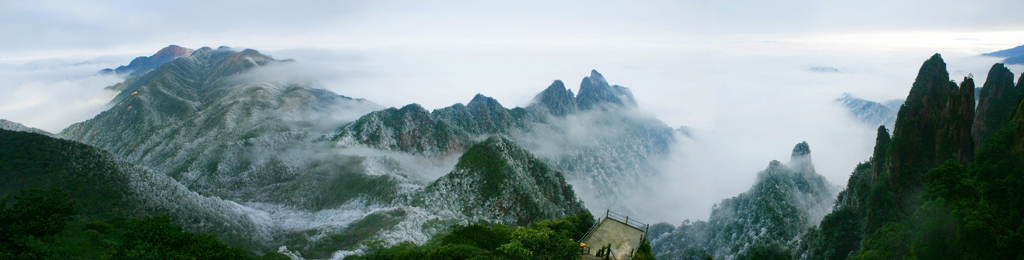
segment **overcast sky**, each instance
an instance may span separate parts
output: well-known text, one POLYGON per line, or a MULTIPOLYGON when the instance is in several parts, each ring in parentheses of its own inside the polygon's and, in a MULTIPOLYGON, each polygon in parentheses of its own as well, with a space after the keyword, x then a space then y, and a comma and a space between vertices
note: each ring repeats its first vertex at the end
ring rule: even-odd
MULTIPOLYGON (((819 172, 835 184, 844 185, 855 164, 869 157, 875 131, 851 118, 831 101, 846 92, 878 102, 905 97, 921 63, 934 53, 943 53, 954 81, 970 73, 981 83, 989 67, 1000 60, 977 55, 1024 44, 1024 1, 455 1, 248 1, 240 4, 214 1, 0 1, 0 117, 53 132, 98 114, 114 94, 101 89, 121 79, 94 75, 95 70, 127 64, 134 56, 149 55, 172 43, 191 48, 226 46, 255 49, 279 59, 294 58, 305 77, 316 79, 322 87, 342 95, 365 98, 387 107, 418 103, 429 109, 468 102, 476 92, 494 97, 507 107, 524 106, 554 79, 564 80, 576 93, 580 80, 595 68, 612 83, 631 88, 642 110, 674 127, 689 125, 699 138, 681 144, 675 159, 667 167, 674 181, 667 184, 681 189, 651 208, 676 208, 651 221, 681 221, 671 216, 705 219, 712 203, 746 190, 770 160, 786 161, 794 144, 808 140, 819 172), (839 72, 814 72, 811 67, 835 67, 839 72)), ((1024 66, 1009 66, 1018 76, 1024 66)))

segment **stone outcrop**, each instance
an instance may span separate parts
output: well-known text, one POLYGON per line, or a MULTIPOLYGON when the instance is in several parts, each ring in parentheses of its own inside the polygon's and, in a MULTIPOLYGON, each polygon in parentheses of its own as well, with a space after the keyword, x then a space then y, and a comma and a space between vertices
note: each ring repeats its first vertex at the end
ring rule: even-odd
POLYGON ((975 146, 979 147, 985 139, 1001 126, 1016 105, 1016 101, 1024 91, 1024 87, 1019 84, 1015 88, 1013 82, 1013 73, 1002 64, 998 64, 993 65, 988 74, 986 81, 981 89, 980 95, 978 101, 976 115, 973 122, 972 133, 975 146))

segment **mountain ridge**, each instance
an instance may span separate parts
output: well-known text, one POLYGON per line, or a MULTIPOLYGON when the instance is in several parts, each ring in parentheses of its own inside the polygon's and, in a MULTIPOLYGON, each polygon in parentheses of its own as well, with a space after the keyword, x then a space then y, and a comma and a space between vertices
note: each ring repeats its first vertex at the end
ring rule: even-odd
POLYGON ((747 259, 766 251, 772 256, 790 258, 789 252, 784 249, 822 219, 831 209, 838 188, 828 182, 814 170, 809 144, 802 142, 794 147, 789 163, 785 164, 775 160, 771 161, 766 169, 757 173, 756 181, 749 190, 714 205, 707 221, 684 222, 677 227, 667 223, 659 223, 652 226, 649 236, 652 248, 659 259, 699 259, 709 256, 718 259, 747 259))
POLYGON ((135 58, 127 65, 118 66, 117 68, 113 69, 108 68, 99 71, 99 74, 109 75, 110 74, 121 76, 135 76, 143 74, 164 64, 180 57, 189 56, 194 50, 178 46, 173 44, 163 48, 151 56, 140 56, 135 58))

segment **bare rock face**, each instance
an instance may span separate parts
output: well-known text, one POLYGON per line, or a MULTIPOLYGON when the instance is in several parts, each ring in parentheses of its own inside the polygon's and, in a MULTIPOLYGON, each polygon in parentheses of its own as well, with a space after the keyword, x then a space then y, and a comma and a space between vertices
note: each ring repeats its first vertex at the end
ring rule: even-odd
POLYGON ((977 109, 972 128, 972 136, 974 140, 975 147, 980 146, 983 141, 989 137, 994 131, 1000 127, 1010 114, 1016 105, 1018 98, 1024 91, 1024 86, 1018 84, 1015 88, 1013 82, 1013 73, 1002 64, 996 64, 993 65, 988 74, 986 81, 981 89, 980 95, 978 100, 977 109))
POLYGON ((975 118, 974 101, 975 86, 973 78, 965 78, 956 94, 947 101, 946 110, 943 112, 944 128, 940 128, 937 138, 937 159, 944 160, 944 156, 950 156, 962 164, 966 164, 973 160, 974 144, 972 133, 972 129, 973 119, 975 118))
POLYGON ((888 150, 891 140, 890 136, 885 126, 879 126, 876 139, 876 142, 871 160, 870 175, 870 183, 875 183, 878 178, 885 170, 887 159, 886 153, 888 150))

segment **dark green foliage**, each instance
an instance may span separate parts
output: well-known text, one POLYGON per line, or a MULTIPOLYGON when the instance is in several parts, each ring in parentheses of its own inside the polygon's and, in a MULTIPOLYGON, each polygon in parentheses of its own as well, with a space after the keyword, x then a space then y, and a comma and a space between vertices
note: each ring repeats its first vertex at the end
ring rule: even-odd
MULTIPOLYGON (((252 259, 249 253, 238 247, 230 247, 218 241, 211 235, 184 232, 180 227, 172 225, 167 215, 132 219, 114 218, 107 220, 81 220, 74 216, 75 201, 61 190, 55 187, 48 190, 36 189, 25 189, 20 193, 9 197, 2 202, 4 206, 0 212, 0 259, 252 259), (11 197, 16 200, 12 203, 8 203, 11 197)), ((275 259, 271 253, 269 259, 275 259)))
POLYGON ((866 240, 863 246, 857 254, 852 257, 852 259, 902 259, 909 256, 909 245, 911 238, 905 224, 890 222, 873 233, 866 240))
POLYGON ((145 217, 141 219, 131 219, 127 221, 122 243, 116 246, 111 250, 110 259, 246 259, 250 258, 243 249, 236 247, 230 247, 216 240, 213 235, 198 234, 183 232, 180 227, 171 224, 169 216, 159 215, 154 217, 145 217))
POLYGON ((526 149, 504 136, 492 136, 470 147, 460 158, 453 171, 429 184, 424 193, 415 198, 416 204, 431 203, 475 214, 483 214, 492 221, 515 225, 525 225, 540 220, 558 218, 587 211, 562 173, 554 170, 543 161, 529 153, 526 149))
MULTIPOLYGON (((454 226, 450 233, 437 237, 425 245, 419 246, 409 243, 405 243, 386 248, 379 248, 366 255, 345 257, 349 260, 371 259, 376 260, 435 259, 580 259, 579 243, 571 237, 579 231, 578 225, 591 225, 594 221, 588 212, 559 219, 536 222, 524 227, 512 227, 501 225, 486 226, 482 225, 454 226)), ((645 243, 646 251, 641 247, 644 257, 635 259, 654 259, 649 244, 645 243)))
POLYGON ((491 252, 471 245, 461 244, 450 244, 441 246, 433 250, 428 253, 428 259, 435 260, 452 260, 475 259, 493 259, 494 257, 491 252))
POLYGON ((823 219, 819 228, 810 230, 804 237, 798 255, 811 259, 843 259, 841 252, 851 251, 853 259, 1022 259, 1024 253, 1024 217, 1024 196, 1019 195, 1024 188, 1024 108, 1019 86, 1012 88, 1012 74, 1000 64, 994 65, 983 90, 977 113, 973 120, 973 133, 964 127, 971 114, 969 98, 973 80, 967 77, 959 90, 954 86, 945 87, 940 81, 944 67, 937 57, 925 62, 905 106, 901 109, 896 131, 887 150, 880 130, 872 163, 883 163, 888 165, 872 165, 871 178, 863 178, 859 173, 861 166, 852 175, 845 191, 841 192, 835 210, 823 219), (967 145, 965 137, 972 134, 975 143, 967 145))
POLYGON ((596 220, 591 214, 590 212, 586 211, 585 212, 575 215, 565 217, 564 219, 571 223, 575 228, 572 235, 569 237, 577 240, 581 240, 585 234, 596 224, 596 220))
POLYGON ((825 217, 820 224, 820 227, 813 228, 803 235, 802 239, 805 243, 806 248, 799 248, 796 250, 804 250, 803 255, 810 259, 833 259, 837 260, 846 259, 850 253, 858 249, 863 235, 862 224, 864 219, 861 213, 858 209, 851 207, 841 207, 825 217))
POLYGON ((498 224, 492 227, 480 225, 458 226, 449 234, 445 236, 441 239, 441 244, 446 245, 463 244, 490 251, 493 251, 502 245, 510 242, 511 234, 515 229, 498 224))
POLYGON ((939 54, 935 54, 922 65, 905 103, 898 113, 895 129, 887 154, 887 174, 879 174, 889 176, 881 190, 872 189, 872 196, 886 199, 886 203, 877 203, 868 209, 868 233, 888 222, 905 220, 916 209, 915 198, 923 188, 925 172, 951 156, 947 154, 939 154, 937 140, 939 130, 944 126, 943 114, 947 101, 956 93, 957 87, 954 83, 950 82, 945 63, 939 54))
MULTIPOLYGON (((1020 259, 1024 253, 1020 245, 1024 244, 1024 219, 1021 212, 1024 207, 1024 196, 1019 196, 1024 187, 1024 124, 1020 111, 1024 108, 1018 96, 1014 109, 1007 111, 986 111, 987 114, 1009 114, 1005 121, 986 122, 980 113, 974 125, 999 125, 999 129, 993 132, 974 153, 974 160, 963 161, 964 157, 949 153, 937 154, 933 159, 949 159, 922 174, 920 192, 913 192, 914 174, 909 174, 927 165, 912 161, 920 159, 894 157, 889 163, 918 164, 917 168, 913 167, 889 167, 889 174, 879 176, 878 180, 871 182, 871 191, 866 204, 869 217, 864 226, 868 234, 854 255, 853 259, 1020 259), (906 209, 907 205, 913 205, 911 212, 906 209)), ((809 232, 817 235, 806 244, 817 243, 828 250, 841 250, 848 247, 847 243, 834 241, 824 234, 834 233, 839 234, 852 228, 848 225, 833 225, 832 219, 856 215, 840 207, 822 221, 822 229, 809 232)), ((904 138, 921 138, 927 135, 909 136, 893 139, 893 146, 888 150, 889 154, 904 154, 913 147, 897 145, 904 138)), ((855 180, 856 172, 843 194, 851 193, 863 185, 862 180, 855 180)), ((993 67, 998 77, 989 77, 994 81, 1005 81, 1008 77, 998 64, 993 67)), ((935 131, 951 140, 961 137, 942 133, 942 129, 919 129, 923 131, 935 131)), ((995 84, 1007 85, 1006 82, 986 83, 986 89, 995 84)), ((936 145, 940 152, 944 149, 939 141, 936 145)), ((983 90, 983 97, 992 93, 983 90)), ((999 110, 998 105, 987 108, 999 110)), ((917 117, 906 119, 912 121, 917 117)))
POLYGON ((636 253, 632 259, 635 260, 654 260, 656 259, 651 249, 651 247, 650 242, 649 242, 645 240, 639 245, 641 246, 637 249, 636 253))
POLYGON ((481 171, 482 185, 480 193, 484 195, 485 199, 498 196, 501 190, 501 186, 507 179, 506 161, 502 157, 501 151, 493 147, 495 140, 489 139, 483 144, 471 146, 461 157, 455 168, 466 168, 475 169, 481 171))
POLYGON ((1015 259, 1021 256, 1020 244, 1024 243, 1021 237, 1022 225, 1021 210, 1024 206, 1019 192, 1024 186, 1020 180, 1024 173, 1021 163, 1024 159, 1019 148, 1020 126, 1011 120, 1007 125, 991 136, 977 152, 976 161, 965 167, 955 160, 950 160, 927 172, 925 189, 919 198, 921 204, 907 220, 902 222, 890 222, 869 237, 856 257, 860 259, 888 259, 910 257, 925 259, 1015 259))
POLYGON ((22 190, 20 194, 7 197, 0 201, 0 256, 24 258, 46 257, 51 254, 45 245, 52 240, 54 236, 61 232, 72 218, 75 212, 75 202, 63 192, 56 187, 49 190, 31 188, 22 190), (9 208, 8 205, 13 197, 14 202, 9 208))
POLYGON ((125 196, 121 191, 128 189, 127 180, 118 178, 115 173, 121 171, 108 154, 90 146, 33 133, 10 131, 0 129, 0 184, 0 195, 9 195, 29 187, 47 187, 56 186, 67 192, 69 196, 80 201, 78 212, 84 215, 101 218, 112 217, 129 205, 125 204, 125 196))
POLYGON ((274 252, 269 252, 257 259, 262 260, 291 260, 291 258, 286 255, 280 253, 274 252))
POLYGON ((1016 106, 1019 96, 1024 93, 1024 87, 1020 86, 1014 87, 1013 76, 1012 72, 1002 64, 997 63, 992 66, 980 91, 978 98, 977 113, 973 123, 972 133, 974 137, 975 144, 979 146, 985 140, 1005 122, 1016 106))
POLYGON ((781 245, 774 243, 769 244, 762 244, 754 245, 752 249, 747 250, 745 254, 740 255, 735 259, 767 260, 788 260, 793 258, 790 250, 781 245))

